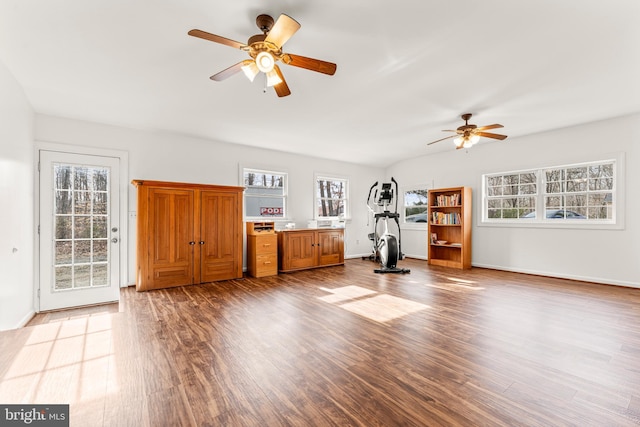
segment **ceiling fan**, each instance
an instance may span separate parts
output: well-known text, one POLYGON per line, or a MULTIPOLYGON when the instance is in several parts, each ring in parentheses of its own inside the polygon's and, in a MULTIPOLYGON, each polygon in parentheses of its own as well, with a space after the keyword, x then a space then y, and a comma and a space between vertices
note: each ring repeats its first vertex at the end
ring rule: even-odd
POLYGON ((269 15, 263 14, 256 17, 256 25, 264 33, 251 36, 246 44, 197 29, 193 29, 188 32, 189 35, 218 43, 242 50, 247 52, 252 59, 246 59, 210 77, 213 81, 222 81, 242 70, 252 82, 260 72, 266 74, 266 86, 273 87, 279 98, 292 94, 281 71, 276 62, 280 61, 285 64, 333 76, 337 68, 336 64, 302 56, 282 52, 282 46, 298 31, 301 26, 297 21, 285 14, 281 14, 276 21, 269 15))
POLYGON ((442 130, 445 132, 455 132, 455 134, 429 143, 426 145, 431 145, 441 141, 455 137, 454 142, 456 146, 456 149, 466 148, 470 147, 479 141, 480 137, 484 137, 502 140, 507 139, 506 135, 484 132, 487 130, 504 127, 500 124, 495 124, 479 127, 474 124, 469 124, 468 120, 472 117, 472 113, 466 113, 460 117, 465 121, 465 125, 459 127, 455 130, 442 130))

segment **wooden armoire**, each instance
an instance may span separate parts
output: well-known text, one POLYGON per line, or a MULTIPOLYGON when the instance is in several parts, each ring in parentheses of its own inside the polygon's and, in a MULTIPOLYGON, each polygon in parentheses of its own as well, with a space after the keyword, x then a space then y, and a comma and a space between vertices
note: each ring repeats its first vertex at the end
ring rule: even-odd
POLYGON ((142 180, 133 180, 132 184, 137 187, 137 241, 136 290, 143 291, 185 285, 196 284, 242 277, 243 247, 242 213, 243 187, 237 187, 142 180))

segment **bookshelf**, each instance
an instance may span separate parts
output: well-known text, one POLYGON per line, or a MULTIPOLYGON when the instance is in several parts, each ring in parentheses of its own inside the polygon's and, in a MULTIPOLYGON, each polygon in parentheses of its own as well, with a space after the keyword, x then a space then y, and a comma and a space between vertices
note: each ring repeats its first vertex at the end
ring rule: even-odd
POLYGON ((428 253, 428 264, 463 269, 471 268, 471 216, 472 192, 470 187, 455 187, 429 190, 428 197, 428 233, 427 237, 428 253))

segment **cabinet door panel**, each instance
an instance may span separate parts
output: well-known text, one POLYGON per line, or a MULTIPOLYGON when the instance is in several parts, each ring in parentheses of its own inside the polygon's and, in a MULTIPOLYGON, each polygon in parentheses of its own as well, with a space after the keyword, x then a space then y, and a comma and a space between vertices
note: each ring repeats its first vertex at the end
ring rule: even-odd
POLYGON ((323 231, 318 232, 319 248, 319 265, 324 265, 339 264, 344 262, 344 252, 343 233, 340 231, 323 231))
POLYGON ((188 244, 194 240, 193 229, 193 191, 184 190, 153 189, 149 190, 149 224, 148 245, 149 255, 148 259, 150 276, 149 287, 153 288, 189 284, 193 283, 193 245, 188 244))
POLYGON ((287 238, 288 242, 287 247, 287 252, 286 256, 289 264, 288 268, 295 269, 312 267, 316 265, 316 255, 314 237, 314 232, 296 232, 294 233, 288 233, 287 238))
POLYGON ((240 226, 237 220, 238 214, 238 194, 219 193, 214 191, 202 191, 201 195, 200 240, 205 243, 200 246, 201 259, 200 278, 201 283, 238 277, 237 272, 239 264, 238 249, 238 233, 240 233, 240 226))

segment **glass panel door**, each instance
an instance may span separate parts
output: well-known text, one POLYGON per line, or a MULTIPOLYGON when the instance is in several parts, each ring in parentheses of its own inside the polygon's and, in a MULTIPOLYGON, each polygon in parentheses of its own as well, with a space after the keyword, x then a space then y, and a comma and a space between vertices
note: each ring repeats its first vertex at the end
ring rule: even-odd
POLYGON ((47 310, 115 301, 119 299, 119 276, 118 177, 118 158, 82 155, 41 150, 40 193, 40 310, 47 310))

